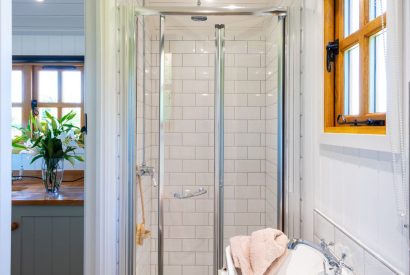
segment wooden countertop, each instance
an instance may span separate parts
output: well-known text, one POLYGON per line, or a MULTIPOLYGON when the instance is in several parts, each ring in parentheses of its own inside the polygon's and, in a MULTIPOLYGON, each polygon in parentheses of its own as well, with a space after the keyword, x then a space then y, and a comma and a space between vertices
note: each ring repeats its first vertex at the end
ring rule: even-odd
MULTIPOLYGON (((73 182, 63 182, 57 195, 47 193, 43 184, 40 179, 24 178, 20 181, 14 181, 12 185, 12 205, 43 205, 66 206, 82 206, 84 203, 84 181, 83 179, 73 182)), ((63 180, 71 180, 83 177, 83 171, 65 171, 63 180)), ((41 171, 24 171, 24 176, 40 176, 41 171)), ((17 175, 19 172, 13 172, 13 175, 17 175)))

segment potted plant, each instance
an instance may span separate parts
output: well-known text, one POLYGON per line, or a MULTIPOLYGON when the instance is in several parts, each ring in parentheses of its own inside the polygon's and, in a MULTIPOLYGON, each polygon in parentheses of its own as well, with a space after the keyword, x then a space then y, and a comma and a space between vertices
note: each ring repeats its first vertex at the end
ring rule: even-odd
POLYGON ((45 117, 41 122, 38 117, 31 114, 26 127, 17 128, 21 131, 21 135, 15 137, 12 141, 12 147, 20 153, 27 153, 32 155, 31 163, 34 163, 37 159, 42 159, 42 180, 47 192, 54 193, 58 193, 63 178, 64 168, 64 160, 69 161, 73 166, 76 161, 84 161, 83 157, 78 154, 78 149, 83 147, 83 136, 80 129, 72 124, 72 120, 76 117, 76 113, 72 111, 58 119, 51 115, 49 112, 45 111, 45 117))

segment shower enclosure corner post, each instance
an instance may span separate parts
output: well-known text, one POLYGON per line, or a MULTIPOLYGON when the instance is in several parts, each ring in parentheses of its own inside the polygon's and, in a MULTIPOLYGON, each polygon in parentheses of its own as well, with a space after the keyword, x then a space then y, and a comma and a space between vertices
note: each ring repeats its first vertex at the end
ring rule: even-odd
POLYGON ((216 44, 215 67, 215 99, 214 144, 214 215, 214 274, 217 275, 219 270, 223 268, 223 234, 224 194, 224 46, 225 26, 222 24, 215 25, 216 44))
POLYGON ((160 18, 160 27, 159 50, 160 57, 159 70, 159 146, 158 165, 159 169, 158 176, 158 275, 163 275, 163 258, 164 236, 163 227, 164 223, 163 208, 164 191, 165 167, 165 163, 164 126, 164 107, 165 69, 165 40, 164 36, 165 28, 165 16, 161 15, 160 18))
POLYGON ((285 214, 285 188, 286 184, 285 175, 286 170, 285 165, 285 158, 286 154, 285 141, 286 137, 285 124, 286 112, 285 108, 286 104, 285 99, 286 85, 285 87, 286 73, 286 38, 286 15, 284 14, 279 16, 280 34, 278 44, 278 100, 277 98, 278 106, 278 148, 277 155, 278 159, 277 176, 277 228, 285 232, 285 224, 284 220, 285 214))

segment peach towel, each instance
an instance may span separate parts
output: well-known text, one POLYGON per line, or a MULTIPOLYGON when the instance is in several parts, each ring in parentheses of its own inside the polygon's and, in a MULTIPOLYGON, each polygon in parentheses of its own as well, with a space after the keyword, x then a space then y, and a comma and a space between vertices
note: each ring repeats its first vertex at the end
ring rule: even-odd
POLYGON ((253 232, 250 236, 236 236, 230 239, 231 253, 235 267, 240 269, 243 275, 272 275, 277 273, 281 264, 287 256, 287 247, 288 239, 286 235, 279 230, 269 228, 253 232))

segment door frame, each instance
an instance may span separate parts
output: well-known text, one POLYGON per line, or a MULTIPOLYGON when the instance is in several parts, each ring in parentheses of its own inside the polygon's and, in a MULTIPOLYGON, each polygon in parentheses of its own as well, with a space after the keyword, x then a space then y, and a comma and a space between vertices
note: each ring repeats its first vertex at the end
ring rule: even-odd
POLYGON ((0 3, 0 88, 0 127, 1 131, 0 138, 0 223, 0 274, 10 274, 11 270, 11 141, 10 143, 11 131, 10 127, 11 121, 11 97, 10 93, 11 87, 12 55, 12 0, 2 0, 0 3))

